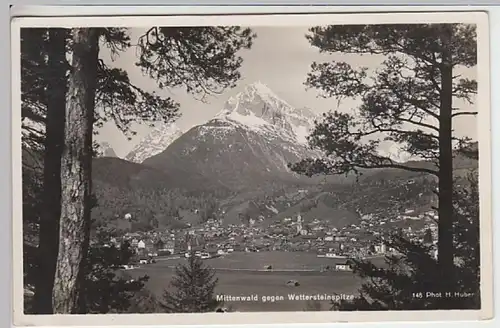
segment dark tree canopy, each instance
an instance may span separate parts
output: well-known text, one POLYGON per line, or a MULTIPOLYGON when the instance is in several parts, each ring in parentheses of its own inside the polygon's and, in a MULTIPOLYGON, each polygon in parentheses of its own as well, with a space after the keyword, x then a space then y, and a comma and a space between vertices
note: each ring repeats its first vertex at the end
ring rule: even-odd
POLYGON ((370 55, 372 59, 380 59, 381 63, 374 70, 367 67, 354 67, 347 62, 339 61, 313 63, 305 85, 319 89, 322 96, 339 100, 349 98, 358 101, 359 105, 348 113, 336 110, 325 114, 308 139, 310 146, 323 152, 323 158, 308 158, 290 165, 294 171, 308 175, 323 174, 360 174, 369 169, 397 169, 434 175, 438 181, 438 240, 440 271, 443 292, 451 290, 450 279, 445 279, 454 273, 454 252, 452 223, 453 209, 453 181, 454 159, 464 151, 469 156, 474 147, 470 138, 456 136, 453 131, 454 117, 477 114, 476 110, 468 111, 458 108, 457 101, 473 107, 478 82, 461 75, 460 69, 475 67, 477 60, 476 26, 464 24, 386 24, 380 25, 367 25, 312 27, 307 38, 321 53, 349 55, 370 55), (394 146, 414 160, 394 158, 393 153, 385 155, 383 149, 389 145, 394 146))
POLYGON ((439 292, 442 281, 436 278, 440 274, 438 263, 432 253, 436 248, 432 245, 428 245, 415 241, 411 241, 400 235, 394 235, 385 241, 386 245, 395 249, 398 253, 386 256, 386 264, 382 266, 377 266, 367 261, 361 260, 354 260, 354 272, 366 279, 359 291, 361 295, 352 301, 336 304, 333 308, 347 311, 358 310, 372 311, 381 310, 417 310, 448 309, 480 309, 480 287, 479 219, 479 199, 477 174, 471 173, 463 187, 456 190, 454 200, 454 228, 456 255, 455 265, 457 274, 453 277, 448 277, 452 282, 454 289, 450 294, 461 293, 466 297, 426 297, 427 292, 439 292))
MULTIPOLYGON (((37 245, 43 256, 29 256, 30 260, 36 257, 40 263, 29 266, 39 277, 36 288, 35 295, 41 295, 36 304, 46 304, 43 309, 34 310, 40 313, 50 313, 51 282, 53 278, 53 263, 57 256, 57 237, 59 229, 56 221, 58 206, 61 202, 60 160, 63 149, 65 129, 64 112, 65 98, 71 70, 68 60, 73 50, 73 41, 70 29, 56 28, 51 29, 31 28, 21 30, 21 74, 23 165, 23 174, 31 180, 27 188, 41 187, 43 204, 38 204, 39 195, 32 197, 32 190, 27 190, 25 223, 34 229, 26 245, 37 245), (39 208, 43 210, 41 215, 37 214, 39 208), (38 265, 46 262, 44 269, 38 265)), ((181 29, 176 33, 177 28, 158 28, 150 30, 144 37, 148 38, 152 30, 160 30, 166 35, 177 35, 177 43, 183 52, 165 51, 166 43, 161 46, 163 39, 137 45, 132 44, 129 30, 125 28, 97 28, 99 49, 108 48, 112 59, 133 46, 140 50, 137 65, 142 67, 145 72, 151 73, 150 60, 155 62, 158 58, 165 62, 175 62, 176 66, 168 70, 160 69, 154 74, 160 88, 184 86, 192 94, 217 92, 234 85, 242 59, 236 54, 240 49, 250 47, 253 36, 250 31, 234 27, 181 29)), ((130 128, 132 122, 152 124, 159 121, 168 122, 179 117, 179 104, 171 99, 142 89, 131 82, 126 71, 116 68, 100 59, 95 66, 96 80, 95 105, 92 109, 95 129, 111 120, 128 138, 135 133, 130 128)), ((29 252, 38 250, 34 247, 28 247, 29 252)), ((94 153, 99 152, 94 142, 94 153)))
POLYGON ((46 29, 21 29, 21 109, 22 119, 23 145, 30 149, 39 147, 43 139, 43 131, 40 127, 44 122, 44 112, 48 97, 47 82, 44 75, 48 68, 46 59, 48 34, 46 29))
MULTIPOLYGON (((159 307, 155 298, 146 291, 144 285, 148 280, 149 276, 144 276, 134 279, 116 270, 122 265, 129 264, 134 254, 129 243, 125 242, 118 246, 107 244, 110 237, 107 233, 99 232, 96 237, 96 242, 90 247, 83 289, 83 296, 80 306, 84 313, 102 314, 109 313, 148 313, 159 307)), ((36 266, 33 266, 37 252, 29 244, 25 244, 25 259, 27 266, 25 270, 25 283, 32 285, 37 273, 36 266)), ((25 313, 33 313, 31 299, 28 299, 25 308, 25 313)))
MULTIPOLYGON (((56 65, 48 66, 49 58, 55 57, 54 50, 47 46, 50 29, 33 28, 21 30, 21 81, 23 133, 23 144, 28 149, 42 149, 45 132, 45 121, 50 93, 57 92, 49 87, 51 69, 56 69, 66 75, 66 81, 59 81, 63 85, 68 82, 70 66, 67 60, 62 61, 56 65)), ((133 133, 130 129, 130 122, 170 121, 177 116, 178 104, 169 98, 163 98, 151 93, 147 92, 131 83, 127 75, 123 70, 106 66, 100 59, 97 74, 97 82, 95 123, 97 127, 112 119, 120 130, 128 135, 133 133)), ((116 28, 101 29, 100 45, 111 49, 112 56, 116 55, 132 46, 126 29, 116 28)), ((66 34, 61 40, 65 42, 66 53, 71 54, 71 41, 70 29, 60 29, 66 34)))
POLYGON ((236 54, 241 49, 247 49, 251 47, 255 34, 249 29, 243 29, 237 26, 225 27, 205 27, 152 27, 139 40, 140 59, 137 65, 158 82, 160 88, 184 86, 187 91, 204 95, 218 93, 229 87, 233 87, 240 76, 239 69, 242 63, 242 58, 236 54))
POLYGON ((83 286, 82 295, 83 295, 81 307, 84 313, 96 313, 100 314, 111 313, 123 313, 128 311, 130 307, 135 306, 134 299, 136 293, 143 291, 145 282, 148 282, 149 276, 144 276, 134 279, 120 274, 117 270, 120 266, 128 264, 133 257, 134 253, 129 244, 125 242, 118 247, 114 245, 109 245, 104 242, 105 239, 100 236, 102 240, 92 246, 89 251, 86 271, 87 273, 83 286))
POLYGON ((433 240, 432 231, 430 229, 426 229, 423 239, 423 242, 427 244, 429 244, 433 242, 433 240))
MULTIPOLYGON (((153 27, 139 39, 137 65, 157 81, 160 88, 184 87, 189 92, 195 94, 205 94, 218 93, 229 87, 233 86, 240 77, 239 69, 243 59, 236 53, 242 49, 250 48, 255 37, 250 30, 237 27, 191 27, 187 28, 153 27)), ((98 77, 96 99, 95 123, 97 127, 108 121, 113 121, 120 130, 129 136, 134 134, 129 125, 133 122, 152 124, 159 121, 168 122, 178 117, 179 104, 168 97, 162 97, 154 92, 148 92, 131 82, 126 71, 119 68, 110 67, 100 60, 97 73, 98 77)), ((23 139, 25 145, 40 147, 43 139, 45 118, 47 107, 47 94, 51 92, 47 87, 50 74, 47 61, 51 54, 47 44, 49 29, 33 28, 21 30, 21 52, 23 139)), ((134 46, 131 41, 129 28, 101 28, 100 48, 108 48, 112 59, 134 46)), ((70 30, 66 30, 66 51, 71 54, 70 30)), ((58 69, 65 70, 69 74, 70 64, 65 61, 60 63, 58 69)))
MULTIPOLYGON (((476 29, 474 25, 454 24, 439 25, 433 24, 407 25, 360 25, 317 27, 311 28, 307 40, 322 53, 339 53, 377 56, 383 59, 381 65, 376 70, 370 70, 366 67, 355 67, 346 62, 335 61, 313 63, 305 85, 319 90, 321 97, 341 99, 350 98, 359 100, 360 104, 353 113, 334 111, 327 113, 309 138, 311 146, 323 150, 326 157, 319 159, 306 159, 293 167, 297 170, 308 174, 327 173, 342 174, 370 168, 397 168, 438 175, 440 118, 441 102, 443 94, 441 67, 448 63, 454 71, 461 67, 469 68, 475 66, 477 61, 476 29), (378 151, 384 141, 398 144, 401 150, 415 158, 435 163, 434 167, 418 167, 399 163, 378 151), (449 31, 451 41, 446 43, 439 36, 449 31), (449 62, 443 63, 443 53, 449 53, 449 62)), ((477 81, 456 73, 452 77, 452 99, 472 105, 477 89, 477 81)), ((469 145, 470 139, 452 136, 455 148, 462 149, 469 145)), ((476 111, 466 111, 453 107, 452 117, 464 115, 477 115, 476 111)))

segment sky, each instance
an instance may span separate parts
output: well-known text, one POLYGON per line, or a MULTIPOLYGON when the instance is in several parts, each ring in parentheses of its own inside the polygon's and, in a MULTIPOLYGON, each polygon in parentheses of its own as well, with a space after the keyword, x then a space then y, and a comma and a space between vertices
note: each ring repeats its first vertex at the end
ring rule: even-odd
MULTIPOLYGON (((107 49, 102 49, 100 56, 107 63, 114 67, 122 68, 128 72, 131 82, 148 91, 154 91, 160 95, 170 97, 179 103, 181 116, 176 122, 180 128, 186 130, 193 126, 205 123, 222 110, 224 102, 230 97, 238 93, 248 84, 259 81, 267 85, 273 92, 294 107, 308 107, 318 114, 332 110, 339 109, 343 111, 352 111, 358 104, 353 100, 343 100, 340 104, 337 99, 319 97, 318 91, 314 89, 308 90, 304 84, 311 65, 314 61, 330 61, 334 60, 345 61, 353 65, 364 66, 375 69, 382 59, 378 56, 367 56, 336 54, 320 54, 317 48, 312 47, 304 36, 309 32, 305 27, 251 27, 257 36, 251 49, 240 51, 239 55, 244 59, 240 70, 242 77, 235 88, 227 90, 219 95, 210 97, 203 102, 196 97, 187 93, 182 89, 160 90, 155 81, 141 72, 140 68, 134 66, 137 60, 136 49, 132 47, 112 61, 107 49)), ((99 132, 96 140, 100 142, 105 141, 109 143, 119 157, 123 157, 152 130, 149 126, 134 124, 133 128, 138 134, 129 141, 112 123, 107 123, 99 132)), ((471 117, 456 118, 454 127, 456 135, 466 135, 476 139, 476 129, 475 124, 471 124, 471 117)), ((131 29, 132 43, 142 34, 143 29, 131 29)), ((475 69, 467 71, 467 75, 475 75, 475 69)))

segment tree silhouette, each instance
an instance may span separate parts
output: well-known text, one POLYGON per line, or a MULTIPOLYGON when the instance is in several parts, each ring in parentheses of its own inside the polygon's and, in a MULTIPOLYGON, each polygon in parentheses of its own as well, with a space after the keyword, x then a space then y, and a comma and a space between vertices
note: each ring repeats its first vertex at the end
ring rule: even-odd
POLYGON ((196 199, 196 208, 198 208, 200 217, 201 216, 201 221, 205 222, 212 219, 213 220, 217 218, 218 203, 217 199, 213 196, 209 195, 204 195, 196 199))
MULTIPOLYGON (((23 146, 27 152, 44 152, 44 201, 40 223, 39 249, 43 255, 38 267, 40 273, 35 285, 36 313, 52 313, 51 297, 58 252, 57 248, 59 227, 56 218, 60 216, 61 190, 60 172, 65 130, 64 112, 66 95, 65 89, 68 85, 71 68, 66 59, 66 54, 74 51, 76 45, 69 29, 23 29, 21 33, 23 146)), ((239 49, 250 47, 254 36, 251 32, 237 27, 182 28, 177 32, 175 27, 165 28, 154 28, 150 30, 160 31, 163 36, 152 42, 141 43, 138 65, 156 77, 160 88, 184 86, 189 92, 205 94, 222 90, 226 87, 232 86, 239 77, 238 69, 243 59, 235 54, 239 49), (172 68, 157 70, 149 60, 162 62, 166 65, 175 64, 172 68), (176 47, 170 47, 174 42, 176 47)), ((87 74, 96 76, 95 105, 86 119, 97 128, 105 122, 112 120, 119 129, 129 136, 134 134, 129 125, 137 121, 153 124, 157 121, 170 121, 178 116, 178 104, 171 100, 145 91, 131 83, 125 71, 107 66, 99 59, 95 65, 87 70, 87 74)), ((95 28, 99 46, 110 48, 112 57, 132 46, 127 28, 95 28)), ((97 131, 89 128, 93 135, 97 131)), ((79 122, 85 126, 89 122, 79 122)), ((100 47, 95 47, 97 54, 100 47)))
MULTIPOLYGON (((124 273, 117 270, 121 265, 129 264, 134 254, 128 242, 124 242, 118 247, 114 245, 109 245, 109 239, 114 236, 101 227, 96 227, 97 231, 95 239, 95 243, 90 247, 85 270, 86 274, 82 284, 83 296, 80 300, 79 309, 81 313, 143 313, 158 312, 158 301, 145 290, 144 284, 148 281, 149 277, 145 275, 136 279, 132 279, 124 273)), ((38 273, 37 268, 32 266, 38 263, 28 256, 36 256, 37 248, 25 252, 25 261, 29 266, 25 267, 25 281, 30 285, 38 273)), ((24 312, 28 314, 37 314, 33 305, 33 299, 27 298, 24 312)))
POLYGON ((239 80, 240 76, 239 69, 243 60, 237 53, 241 49, 246 49, 251 47, 255 36, 250 29, 243 29, 237 26, 207 27, 152 27, 139 39, 140 53, 138 65, 151 77, 157 81, 160 88, 184 86, 188 92, 193 92, 202 96, 220 93, 226 88, 235 86, 235 82, 239 80))
POLYGON ((426 229, 423 239, 423 242, 426 244, 431 244, 433 241, 432 231, 430 229, 426 229))
POLYGON ((397 251, 397 255, 386 255, 386 264, 383 268, 364 260, 353 260, 355 273, 366 279, 359 291, 361 295, 353 300, 334 304, 334 309, 347 311, 358 310, 370 311, 385 310, 481 309, 480 296, 479 209, 479 195, 477 187, 477 174, 470 173, 464 187, 454 191, 454 213, 453 218, 454 246, 457 251, 454 264, 456 275, 448 277, 455 290, 450 290, 448 296, 444 294, 440 297, 430 297, 425 293, 439 293, 442 280, 436 278, 440 276, 440 268, 431 251, 435 250, 433 245, 410 241, 398 234, 394 235, 385 242, 388 247, 392 247, 397 251), (455 292, 466 296, 456 297, 455 292))
MULTIPOLYGON (((470 138, 458 138, 452 134, 453 119, 459 116, 476 115, 475 111, 459 110, 454 103, 459 100, 472 106, 477 88, 477 81, 460 76, 457 69, 474 67, 477 62, 476 28, 472 25, 460 24, 427 24, 397 25, 358 25, 317 27, 311 28, 307 40, 322 53, 369 55, 385 58, 377 69, 371 72, 365 67, 353 67, 346 62, 336 61, 312 64, 306 85, 321 90, 321 96, 340 99, 351 98, 361 101, 354 114, 335 111, 325 114, 322 122, 317 122, 315 129, 309 138, 310 145, 323 151, 325 157, 318 159, 306 159, 291 165, 294 170, 308 175, 321 174, 360 174, 369 169, 397 169, 433 175, 439 180, 438 203, 439 224, 438 241, 441 273, 445 283, 453 272, 453 260, 454 256, 452 227, 453 205, 453 159, 455 155, 470 149, 470 138), (411 162, 402 163, 379 152, 384 143, 397 144, 401 150, 419 160, 411 162)), ((443 283, 443 290, 452 288, 443 283)))
MULTIPOLYGON (((123 265, 129 264, 134 254, 129 243, 125 242, 121 244, 119 248, 113 245, 105 245, 105 236, 99 236, 99 242, 90 247, 88 257, 89 261, 86 261, 86 275, 83 282, 82 291, 82 296, 80 299, 79 312, 84 313, 97 313, 102 314, 114 312, 119 313, 127 312, 132 307, 137 307, 141 305, 135 303, 135 297, 138 292, 144 293, 144 284, 150 279, 147 275, 134 279, 117 272, 117 268, 123 265)), ((149 310, 146 308, 142 308, 141 313, 149 310)))
POLYGON ((55 271, 58 242, 57 236, 58 226, 56 218, 60 216, 60 170, 63 145, 63 130, 52 128, 64 125, 65 113, 65 84, 66 72, 59 67, 65 67, 66 62, 65 55, 66 51, 64 41, 68 33, 63 29, 29 29, 22 29, 21 34, 21 104, 23 154, 38 159, 40 165, 26 167, 26 162, 23 158, 23 169, 42 172, 43 185, 44 193, 40 194, 42 201, 40 208, 39 221, 40 232, 39 241, 39 254, 37 268, 39 273, 35 281, 35 307, 39 313, 51 313, 51 301, 53 278, 55 271), (51 108, 50 114, 46 116, 46 108, 51 108), (45 132, 48 127, 49 133, 45 132))
MULTIPOLYGON (((72 50, 71 34, 69 29, 21 29, 21 73, 23 152, 28 153, 33 157, 41 157, 39 170, 43 170, 43 188, 40 218, 39 249, 40 253, 38 267, 39 273, 36 280, 35 307, 38 313, 52 313, 51 299, 58 247, 58 222, 56 218, 60 216, 61 190, 60 172, 64 138, 66 92, 70 67, 65 55, 72 50)), ((131 85, 126 74, 114 74, 110 80, 114 89, 99 76, 110 75, 106 71, 117 72, 101 65, 98 74, 98 86, 96 94, 96 102, 103 111, 112 111, 109 116, 97 115, 94 123, 99 126, 106 119, 113 119, 119 128, 126 133, 131 132, 121 118, 128 117, 130 122, 131 109, 143 111, 144 103, 152 112, 151 119, 171 119, 176 110, 170 99, 162 99, 131 85), (106 103, 114 106, 103 106, 103 98, 106 103)), ((123 29, 102 29, 104 44, 116 52, 129 45, 129 40, 123 29)), ((23 169, 32 170, 34 167, 27 167, 23 157, 23 169)), ((135 118, 141 120, 140 116, 135 118)))
POLYGON ((61 208, 59 224, 59 245, 54 282, 52 304, 55 313, 77 313, 79 309, 79 299, 85 274, 84 270, 90 239, 91 201, 91 172, 93 153, 92 141, 93 121, 97 77, 98 47, 99 34, 97 29, 89 28, 79 28, 71 30, 73 35, 71 72, 69 77, 68 96, 66 103, 65 127, 53 127, 58 130, 63 129, 64 143, 63 153, 61 159, 61 208))
POLYGON ((167 312, 174 313, 191 313, 214 312, 221 304, 215 299, 214 291, 218 281, 215 277, 215 273, 211 268, 204 266, 203 261, 195 255, 194 251, 191 251, 187 264, 178 265, 175 270, 175 275, 170 287, 174 289, 173 291, 165 290, 162 305, 167 312))

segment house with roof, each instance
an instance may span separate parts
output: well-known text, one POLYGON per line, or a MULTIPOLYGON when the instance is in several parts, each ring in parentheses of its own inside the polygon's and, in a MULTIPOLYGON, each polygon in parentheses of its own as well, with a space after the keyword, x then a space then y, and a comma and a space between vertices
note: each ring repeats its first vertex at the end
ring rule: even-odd
POLYGON ((135 238, 133 238, 130 242, 130 246, 133 248, 137 248, 138 246, 139 240, 135 238))
POLYGON ((338 271, 351 271, 353 270, 351 261, 347 261, 343 262, 337 263, 335 265, 335 270, 338 271))

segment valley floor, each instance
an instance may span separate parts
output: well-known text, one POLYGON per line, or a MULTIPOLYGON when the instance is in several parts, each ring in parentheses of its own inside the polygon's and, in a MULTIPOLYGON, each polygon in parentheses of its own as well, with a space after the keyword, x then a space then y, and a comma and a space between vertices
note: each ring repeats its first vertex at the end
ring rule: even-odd
MULTIPOLYGON (((242 300, 226 301, 224 306, 236 311, 302 311, 307 309, 312 305, 310 301, 304 300, 304 296, 321 295, 331 297, 353 297, 363 281, 351 272, 337 272, 333 271, 321 272, 320 268, 343 260, 320 258, 311 253, 293 252, 262 252, 260 253, 234 253, 224 257, 206 260, 206 264, 214 269, 219 280, 216 290, 217 295, 225 295, 230 298, 239 297, 250 297, 252 300, 242 300), (300 286, 290 286, 286 283, 292 280, 299 282, 300 286), (268 271, 263 268, 268 265, 272 265, 274 270, 268 271), (301 298, 301 300, 290 300, 291 295, 301 298)), ((146 287, 157 296, 161 298, 164 290, 168 288, 174 273, 175 265, 186 260, 178 257, 163 259, 154 264, 146 265, 136 269, 127 271, 135 278, 146 274, 151 277, 146 287)), ((321 310, 329 310, 331 306, 331 301, 320 301, 321 310)))

